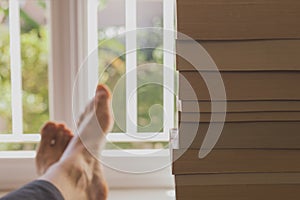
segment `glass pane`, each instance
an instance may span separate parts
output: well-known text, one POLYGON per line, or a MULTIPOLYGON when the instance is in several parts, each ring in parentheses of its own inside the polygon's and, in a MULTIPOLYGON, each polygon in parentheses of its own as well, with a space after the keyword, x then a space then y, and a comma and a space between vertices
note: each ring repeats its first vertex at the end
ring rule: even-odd
POLYGON ((156 1, 150 0, 137 0, 137 25, 139 28, 148 27, 162 27, 163 25, 163 0, 154 0, 156 1))
MULTIPOLYGON (((126 122, 126 93, 125 86, 126 78, 124 77, 126 69, 125 66, 125 43, 124 36, 119 34, 124 33, 125 17, 125 1, 115 0, 99 0, 98 19, 99 49, 99 82, 107 84, 112 92, 118 84, 118 98, 114 99, 114 104, 113 109, 115 118, 119 118, 121 122, 126 122)), ((122 124, 115 123, 112 132, 115 133, 115 132, 122 133, 126 132, 126 123, 122 124)))
MULTIPOLYGON (((137 41, 138 45, 138 50, 137 54, 138 66, 137 70, 138 78, 138 132, 163 132, 163 58, 163 51, 161 50, 163 45, 163 35, 160 29, 152 29, 154 30, 146 29, 138 31, 138 37, 137 41)), ((138 28, 153 27, 162 28, 163 14, 163 1, 153 1, 137 0, 137 22, 138 28)))
POLYGON ((49 118, 48 88, 48 37, 46 9, 47 9, 45 0, 20 0, 20 7, 21 29, 21 48, 22 70, 23 103, 23 125, 24 133, 38 133, 41 127, 49 118))
POLYGON ((8 0, 1 0, 0 3, 0 98, 0 134, 5 133, 12 133, 12 119, 11 114, 12 116, 11 105, 11 92, 10 69, 10 52, 9 29, 9 15, 8 10, 9 4, 8 0))
POLYGON ((28 142, 24 143, 1 143, 0 141, 0 152, 3 151, 19 151, 24 150, 31 151, 36 149, 37 145, 37 143, 26 143, 28 142))
MULTIPOLYGON (((119 150, 120 149, 161 149, 165 148, 168 144, 168 142, 118 142, 114 143, 106 143, 106 145, 105 149, 115 150, 115 149, 119 150)), ((0 147, 1 149, 1 145, 0 147)))

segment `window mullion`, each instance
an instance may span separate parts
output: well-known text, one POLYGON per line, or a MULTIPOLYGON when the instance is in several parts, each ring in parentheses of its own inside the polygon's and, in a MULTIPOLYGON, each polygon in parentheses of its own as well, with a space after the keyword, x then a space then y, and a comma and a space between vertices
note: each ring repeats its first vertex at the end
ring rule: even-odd
POLYGON ((163 24, 164 29, 163 46, 164 51, 163 55, 163 59, 164 71, 163 70, 164 87, 163 91, 164 95, 164 106, 165 110, 164 113, 164 133, 167 134, 169 130, 174 127, 174 91, 175 87, 174 82, 174 68, 175 64, 174 53, 174 46, 175 34, 174 30, 175 26, 174 16, 175 8, 174 0, 163 0, 163 24))
POLYGON ((95 93, 94 89, 95 89, 98 83, 98 75, 99 73, 98 66, 98 18, 97 14, 98 8, 98 0, 88 0, 88 30, 88 61, 87 59, 88 65, 88 77, 89 85, 88 83, 89 93, 89 99, 91 99, 94 97, 95 93))
POLYGON ((136 21, 137 15, 136 5, 137 6, 136 0, 131 0, 129 1, 125 1, 126 5, 125 4, 126 14, 126 70, 126 128, 128 133, 132 134, 136 134, 137 130, 137 68, 136 70, 137 62, 137 55, 136 51, 137 43, 136 31, 137 23, 136 21))
POLYGON ((12 131, 14 136, 19 136, 23 134, 23 122, 22 99, 22 83, 21 60, 21 46, 20 41, 21 43, 20 36, 20 9, 18 0, 9 0, 9 7, 10 11, 9 13, 10 35, 10 52, 11 74, 11 90, 12 118, 12 131))
POLYGON ((82 72, 80 68, 87 55, 87 30, 86 26, 87 14, 87 8, 86 1, 78 0, 65 0, 61 1, 50 1, 51 8, 51 13, 50 17, 51 21, 51 55, 49 71, 49 80, 50 102, 51 109, 50 115, 52 120, 63 121, 70 127, 75 128, 75 123, 74 118, 82 111, 88 100, 87 87, 87 74, 84 69, 82 72))

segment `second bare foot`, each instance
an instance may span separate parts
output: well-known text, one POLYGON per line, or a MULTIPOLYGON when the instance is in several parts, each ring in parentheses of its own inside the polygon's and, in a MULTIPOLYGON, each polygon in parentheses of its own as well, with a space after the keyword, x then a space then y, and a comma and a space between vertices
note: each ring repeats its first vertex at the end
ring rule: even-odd
POLYGON ((43 175, 47 170, 50 166, 57 162, 58 162, 69 143, 73 136, 72 132, 68 129, 62 124, 52 123, 54 122, 49 122, 44 125, 44 126, 41 131, 41 141, 38 148, 36 158, 36 166, 38 175, 43 175))
POLYGON ((104 139, 104 137, 111 127, 113 122, 111 113, 110 104, 111 96, 109 91, 104 85, 99 85, 96 91, 95 97, 93 101, 94 106, 92 110, 90 105, 81 119, 78 134, 73 138, 59 161, 51 167, 41 179, 47 180, 53 183, 62 193, 65 199, 95 200, 97 199, 104 200, 107 198, 107 186, 101 171, 101 166, 95 154, 101 149, 101 143, 104 139))

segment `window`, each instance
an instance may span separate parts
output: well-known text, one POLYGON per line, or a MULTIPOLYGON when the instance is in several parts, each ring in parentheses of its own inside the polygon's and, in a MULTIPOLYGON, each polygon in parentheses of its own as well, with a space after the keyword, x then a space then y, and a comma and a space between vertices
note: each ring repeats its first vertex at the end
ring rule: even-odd
POLYGON ((16 0, 5 0, 0 2, 0 27, 1 31, 0 40, 0 49, 1 53, 0 64, 0 89, 1 93, 0 106, 0 150, 10 150, 31 149, 35 148, 35 143, 40 139, 38 133, 42 124, 49 119, 48 86, 48 38, 46 10, 46 2, 43 0, 38 1, 34 0, 24 0, 20 1, 16 0))
MULTIPOLYGON (((92 96, 97 82, 107 83, 113 91, 121 78, 120 90, 119 94, 121 98, 116 98, 114 114, 121 119, 122 124, 116 124, 112 132, 108 137, 109 143, 106 148, 110 150, 104 152, 104 158, 125 165, 129 164, 141 167, 169 159, 168 149, 145 160, 134 156, 129 158, 123 153, 114 149, 132 149, 136 152, 146 152, 150 149, 165 149, 169 138, 168 130, 174 126, 174 96, 170 88, 174 88, 174 74, 167 68, 162 65, 172 68, 174 64, 174 56, 172 52, 174 48, 174 38, 165 37, 164 31, 150 32, 137 31, 134 35, 122 33, 151 26, 174 31, 174 0, 125 0, 86 0, 63 0, 59 1, 37 0, 8 0, 0 2, 0 55, 0 92, 5 98, 0 100, 0 150, 23 150, 9 154, 0 152, 0 158, 5 160, 0 166, 0 177, 11 181, 0 187, 16 187, 16 183, 20 184, 30 180, 35 176, 33 165, 34 152, 25 150, 34 150, 40 138, 38 132, 41 125, 48 119, 66 122, 69 126, 74 127, 73 114, 78 115, 92 96), (87 56, 90 63, 97 63, 97 67, 89 67, 81 72, 81 65, 87 56), (155 77, 160 84, 139 85, 144 79, 155 77), (141 48, 144 42, 151 42, 152 48, 148 49, 141 48), (17 175, 10 177, 5 173, 8 169, 17 175), (148 112, 151 107, 153 112, 149 117, 148 112), (127 51, 131 52, 117 56, 118 54, 127 51), (107 46, 100 46, 104 40, 107 46), (48 35, 47 22, 50 26, 48 35), (161 123, 167 119, 167 124, 161 123), (47 12, 50 16, 47 21, 47 12), (96 51, 96 56, 91 56, 96 51)), ((172 186, 170 168, 159 172, 155 175, 136 176, 132 177, 132 186, 161 186, 168 187, 172 186), (155 181, 145 181, 145 177, 149 180, 155 178, 155 181)), ((117 174, 109 169, 105 169, 109 183, 117 187, 122 187, 120 180, 127 174, 117 174)))
POLYGON ((174 54, 164 50, 174 51, 174 43, 166 40, 170 37, 164 37, 163 28, 171 30, 174 30, 174 14, 172 11, 172 2, 159 0, 155 1, 141 0, 135 1, 111 0, 109 1, 100 1, 100 5, 98 11, 98 20, 97 24, 98 30, 90 30, 97 31, 99 67, 92 75, 99 73, 98 77, 90 78, 92 81, 96 78, 100 82, 107 84, 114 92, 113 105, 113 110, 116 122, 112 132, 107 138, 113 143, 108 143, 107 148, 162 148, 167 144, 169 135, 169 129, 174 126, 174 92, 169 90, 174 87, 174 74, 171 69, 174 65, 174 54))

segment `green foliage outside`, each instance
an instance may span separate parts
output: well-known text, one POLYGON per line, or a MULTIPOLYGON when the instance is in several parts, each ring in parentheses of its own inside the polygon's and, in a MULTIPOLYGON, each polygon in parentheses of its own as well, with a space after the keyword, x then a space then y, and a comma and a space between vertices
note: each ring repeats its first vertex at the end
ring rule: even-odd
POLYGON ((8 31, 6 27, 0 24, 0 78, 0 119, 3 127, 0 131, 0 133, 5 132, 11 132, 12 127, 11 122, 11 93, 10 74, 10 67, 9 65, 10 61, 9 54, 10 56, 9 43, 9 36, 8 31))
MULTIPOLYGON (((49 119, 48 86, 48 33, 45 26, 39 24, 32 19, 26 12, 21 9, 20 11, 21 25, 21 54, 22 76, 22 91, 23 113, 23 127, 24 133, 38 133, 42 125, 49 119)), ((9 16, 8 1, 1 1, 0 8, 0 98, 0 121, 2 125, 1 134, 12 133, 11 102, 11 82, 10 59, 10 55, 9 16)), ((11 143, 0 143, 0 150, 30 150, 35 149, 36 144, 11 143)))
MULTIPOLYGON (((48 96, 48 35, 45 26, 37 24, 34 20, 21 9, 20 11, 21 23, 21 55, 22 73, 23 117, 23 125, 24 133, 35 133, 39 132, 41 125, 49 119, 48 96)), ((8 23, 9 9, 1 7, 0 13, 2 13, 2 17, 0 23, 0 78, 0 93, 1 97, 0 102, 0 113, 1 119, 6 125, 6 129, 1 131, 1 133, 11 133, 12 129, 11 109, 11 84, 10 79, 11 75, 10 68, 10 59, 9 28, 8 23)))
POLYGON ((38 30, 34 29, 27 33, 23 33, 21 36, 22 74, 23 96, 23 123, 24 133, 35 133, 39 131, 41 126, 49 119, 48 86, 48 44, 47 33, 45 29, 41 27, 38 30))

